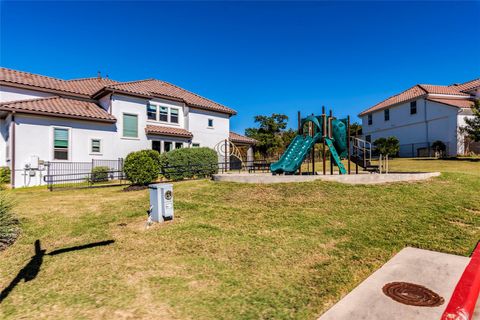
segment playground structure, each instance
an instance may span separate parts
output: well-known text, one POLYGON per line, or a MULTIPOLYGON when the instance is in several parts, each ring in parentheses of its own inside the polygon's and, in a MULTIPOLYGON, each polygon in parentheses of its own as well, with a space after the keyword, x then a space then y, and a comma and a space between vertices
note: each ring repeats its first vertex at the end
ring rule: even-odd
POLYGON ((351 174, 351 162, 355 163, 355 172, 358 173, 359 166, 365 171, 382 173, 388 166, 388 156, 384 158, 381 154, 379 160, 379 165, 372 165, 372 146, 370 142, 351 136, 350 127, 350 117, 343 119, 334 118, 332 110, 327 115, 323 106, 321 116, 310 115, 302 119, 298 111, 298 134, 292 141, 287 149, 277 162, 271 164, 270 169, 273 174, 302 174, 302 164, 310 153, 311 167, 311 172, 304 172, 303 174, 316 174, 315 167, 315 144, 322 143, 322 153, 323 174, 326 175, 327 146, 330 157, 330 173, 334 174, 334 166, 336 166, 340 175, 351 174), (347 167, 346 169, 341 159, 347 159, 347 167))

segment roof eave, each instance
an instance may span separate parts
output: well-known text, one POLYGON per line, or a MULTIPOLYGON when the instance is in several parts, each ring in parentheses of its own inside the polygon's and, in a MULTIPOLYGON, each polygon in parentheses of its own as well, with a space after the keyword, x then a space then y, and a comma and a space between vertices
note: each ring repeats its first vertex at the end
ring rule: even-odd
POLYGON ((30 114, 42 116, 46 116, 60 118, 72 119, 88 121, 108 123, 116 123, 117 119, 105 119, 88 117, 75 115, 65 115, 56 113, 40 111, 26 110, 22 110, 11 108, 6 107, 8 106, 0 106, 0 111, 4 111, 12 113, 21 114, 30 114))
POLYGON ((9 86, 11 87, 24 89, 49 93, 66 96, 70 96, 75 97, 90 99, 90 96, 86 94, 82 94, 76 93, 69 91, 59 90, 40 87, 38 86, 23 84, 16 83, 2 80, 0 80, 0 85, 9 86))

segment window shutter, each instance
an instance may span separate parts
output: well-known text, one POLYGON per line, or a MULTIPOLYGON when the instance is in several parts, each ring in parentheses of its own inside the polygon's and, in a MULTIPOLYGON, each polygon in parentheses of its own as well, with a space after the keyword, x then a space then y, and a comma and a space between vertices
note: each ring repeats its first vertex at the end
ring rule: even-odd
POLYGON ((126 137, 138 137, 138 120, 136 115, 123 114, 123 136, 126 137))

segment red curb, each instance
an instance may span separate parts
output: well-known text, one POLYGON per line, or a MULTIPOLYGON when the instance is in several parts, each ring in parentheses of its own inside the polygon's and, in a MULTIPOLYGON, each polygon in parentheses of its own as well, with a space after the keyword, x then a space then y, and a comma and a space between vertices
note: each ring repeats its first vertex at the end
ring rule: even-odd
POLYGON ((475 307, 480 291, 480 242, 477 246, 472 255, 469 263, 465 269, 459 281, 456 286, 451 298, 440 320, 468 320, 472 319, 475 307))

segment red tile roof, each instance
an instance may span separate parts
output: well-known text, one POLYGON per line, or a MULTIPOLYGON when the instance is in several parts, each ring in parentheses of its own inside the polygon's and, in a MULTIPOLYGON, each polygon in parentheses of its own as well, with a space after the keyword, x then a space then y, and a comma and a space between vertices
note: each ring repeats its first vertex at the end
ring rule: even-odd
MULTIPOLYGON (((415 100, 422 97, 426 97, 431 94, 438 95, 449 95, 461 97, 470 97, 470 95, 463 92, 459 86, 447 86, 424 84, 418 84, 404 91, 399 94, 392 96, 369 108, 361 112, 359 116, 365 115, 371 112, 378 111, 383 109, 397 104, 415 100)), ((476 80, 469 82, 468 83, 474 82, 476 80)), ((463 84, 466 85, 467 83, 463 84)))
POLYGON ((93 78, 87 78, 67 80, 66 82, 70 85, 74 85, 78 90, 78 91, 83 92, 91 96, 96 93, 100 90, 109 85, 115 84, 120 82, 106 78, 91 77, 93 78))
POLYGON ((257 143, 257 140, 239 134, 234 132, 230 131, 229 136, 230 141, 234 143, 245 144, 253 145, 257 143))
POLYGON ((153 97, 157 96, 162 97, 171 98, 182 101, 191 107, 235 115, 236 111, 213 101, 176 86, 167 82, 154 79, 148 79, 144 80, 109 85, 106 89, 145 96, 148 97, 153 97))
POLYGON ((14 111, 20 113, 37 114, 54 116, 58 117, 79 119, 113 123, 117 120, 102 108, 93 102, 55 96, 46 98, 25 100, 10 102, 5 102, 0 104, 0 110, 5 111, 14 111))
POLYGON ((427 100, 444 104, 451 106, 454 106, 460 108, 472 108, 474 104, 475 103, 471 100, 465 99, 443 99, 431 98, 427 98, 427 100))
POLYGON ((479 78, 460 84, 454 84, 449 87, 454 87, 461 91, 466 92, 464 91, 469 91, 476 88, 480 87, 480 78, 479 78))
POLYGON ((192 133, 182 128, 169 127, 163 126, 151 125, 147 125, 145 129, 146 134, 155 135, 173 136, 180 137, 184 137, 189 138, 194 137, 192 133))

